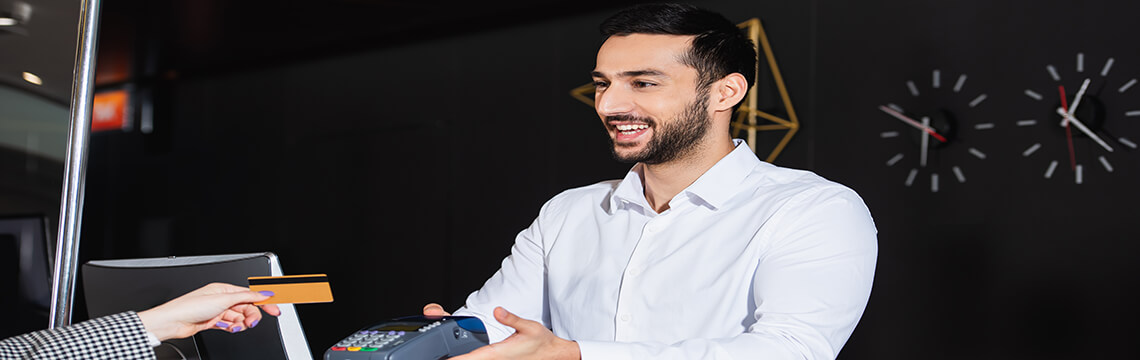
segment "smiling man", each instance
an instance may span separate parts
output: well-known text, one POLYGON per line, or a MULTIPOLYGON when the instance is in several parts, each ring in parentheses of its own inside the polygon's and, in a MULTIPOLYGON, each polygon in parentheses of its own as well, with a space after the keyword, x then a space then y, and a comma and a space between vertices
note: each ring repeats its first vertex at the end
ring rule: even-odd
MULTIPOLYGON (((782 168, 760 161, 741 140, 730 138, 730 122, 755 77, 756 53, 753 44, 724 16, 685 5, 639 5, 608 18, 601 27, 606 40, 599 50, 594 71, 596 110, 611 139, 614 158, 635 164, 625 178, 568 190, 547 201, 531 226, 521 232, 503 265, 455 314, 481 317, 494 343, 459 358, 471 359, 834 359, 860 319, 869 297, 877 254, 876 229, 863 201, 852 190, 809 172, 782 168)), ((423 309, 429 315, 447 314, 440 306, 431 303, 423 309)))

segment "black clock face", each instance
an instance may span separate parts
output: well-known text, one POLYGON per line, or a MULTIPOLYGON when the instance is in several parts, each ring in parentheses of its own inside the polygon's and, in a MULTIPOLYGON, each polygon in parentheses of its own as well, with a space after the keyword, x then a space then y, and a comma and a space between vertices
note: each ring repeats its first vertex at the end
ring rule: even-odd
POLYGON ((940 70, 933 70, 930 74, 919 79, 910 79, 900 82, 900 93, 895 95, 896 101, 879 106, 882 116, 879 137, 891 144, 892 151, 885 163, 890 173, 898 176, 900 185, 910 188, 921 188, 936 193, 967 183, 969 165, 976 161, 983 161, 988 157, 981 146, 975 145, 981 133, 994 128, 994 123, 982 116, 988 95, 970 88, 967 74, 946 75, 940 70))
POLYGON ((1135 77, 1126 73, 1130 68, 1120 66, 1114 57, 1093 58, 1078 52, 1075 57, 1042 66, 1040 78, 1031 81, 1032 85, 1023 90, 1021 100, 1024 117, 1015 121, 1022 160, 1030 162, 1030 167, 1039 171, 1031 177, 1047 180, 1079 184, 1104 180, 1116 173, 1119 166, 1129 163, 1133 151, 1137 149, 1136 136, 1140 121, 1140 87, 1135 77))

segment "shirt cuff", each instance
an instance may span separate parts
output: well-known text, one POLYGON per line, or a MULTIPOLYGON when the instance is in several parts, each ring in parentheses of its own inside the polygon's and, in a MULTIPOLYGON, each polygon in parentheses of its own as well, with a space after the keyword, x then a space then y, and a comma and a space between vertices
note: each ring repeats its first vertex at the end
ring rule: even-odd
POLYGON ((161 341, 153 334, 151 332, 147 331, 144 330, 146 334, 148 345, 152 347, 156 347, 161 345, 161 341))

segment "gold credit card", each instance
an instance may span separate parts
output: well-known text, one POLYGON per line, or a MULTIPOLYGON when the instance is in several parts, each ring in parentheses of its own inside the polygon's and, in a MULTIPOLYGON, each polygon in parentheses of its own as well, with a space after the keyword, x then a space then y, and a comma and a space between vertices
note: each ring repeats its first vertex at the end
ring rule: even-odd
POLYGON ((313 303, 332 302, 333 298, 326 274, 313 274, 307 275, 273 276, 248 277, 250 291, 271 291, 275 294, 265 301, 254 303, 256 305, 292 303, 313 303))

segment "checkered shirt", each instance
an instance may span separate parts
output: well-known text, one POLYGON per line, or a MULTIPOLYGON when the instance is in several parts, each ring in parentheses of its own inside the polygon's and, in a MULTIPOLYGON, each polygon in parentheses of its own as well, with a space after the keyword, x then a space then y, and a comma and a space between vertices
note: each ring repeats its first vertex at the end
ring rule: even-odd
POLYGON ((155 359, 155 352, 148 342, 147 332, 138 316, 132 311, 121 313, 98 318, 61 328, 43 330, 5 339, 0 342, 0 359, 155 359))

